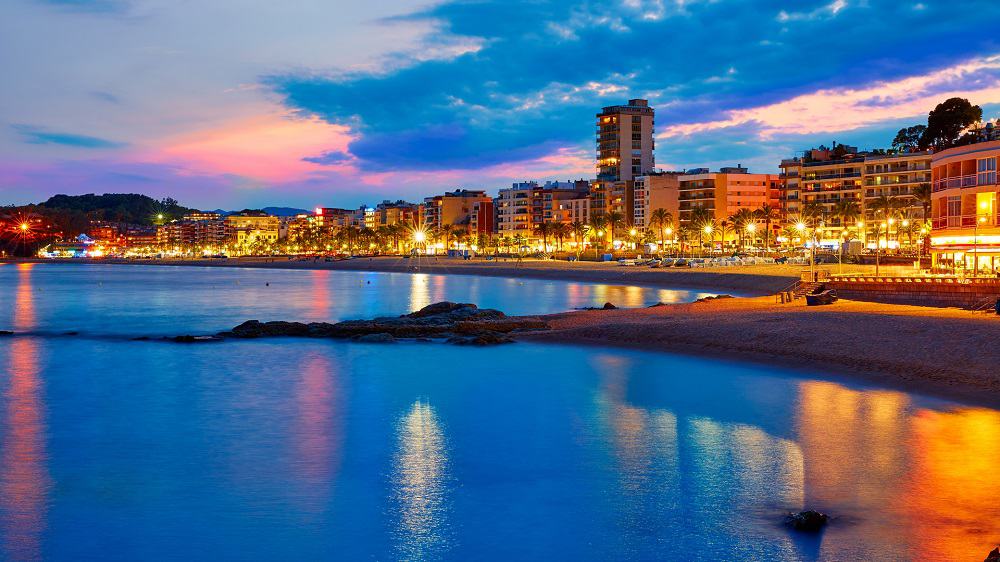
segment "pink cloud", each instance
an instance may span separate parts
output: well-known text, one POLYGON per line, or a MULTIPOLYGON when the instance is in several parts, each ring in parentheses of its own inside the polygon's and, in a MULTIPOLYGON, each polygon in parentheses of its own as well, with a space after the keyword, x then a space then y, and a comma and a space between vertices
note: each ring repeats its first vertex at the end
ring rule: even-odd
POLYGON ((333 166, 324 166, 304 161, 302 157, 318 155, 328 151, 345 151, 353 137, 348 127, 329 123, 317 118, 300 118, 289 113, 271 110, 260 115, 234 120, 220 127, 196 131, 154 142, 152 147, 135 156, 138 161, 175 164, 198 174, 235 175, 259 182, 280 183, 305 179, 320 173, 353 170, 349 162, 333 166))
POLYGON ((861 89, 828 89, 798 96, 778 103, 746 109, 729 111, 726 119, 698 123, 682 124, 668 127, 659 134, 659 138, 675 137, 751 124, 759 128, 759 137, 764 141, 778 134, 809 134, 850 130, 900 118, 923 116, 942 100, 955 96, 967 98, 977 104, 1000 103, 1000 55, 974 59, 959 65, 927 74, 889 82, 879 82, 861 89))

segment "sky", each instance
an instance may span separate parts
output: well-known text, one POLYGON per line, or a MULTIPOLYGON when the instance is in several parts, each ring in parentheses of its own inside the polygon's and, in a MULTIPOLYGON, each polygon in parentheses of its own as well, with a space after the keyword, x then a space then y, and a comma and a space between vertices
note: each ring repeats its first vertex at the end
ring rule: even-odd
POLYGON ((886 147, 900 127, 920 123, 937 103, 957 95, 983 106, 986 118, 1000 116, 1000 6, 996 0, 796 0, 658 0, 548 1, 284 0, 2 0, 0 8, 0 205, 42 201, 57 193, 142 193, 203 209, 278 206, 357 206, 398 198, 414 200, 455 188, 496 190, 516 181, 594 177, 595 114, 604 106, 645 97, 656 110, 656 164, 668 170, 741 164, 756 172, 777 172, 778 161, 816 145, 837 142, 868 148, 886 147))

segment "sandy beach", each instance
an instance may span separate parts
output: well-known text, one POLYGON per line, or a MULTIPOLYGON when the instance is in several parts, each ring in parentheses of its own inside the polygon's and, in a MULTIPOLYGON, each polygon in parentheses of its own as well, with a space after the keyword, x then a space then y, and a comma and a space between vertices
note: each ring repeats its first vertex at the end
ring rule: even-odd
POLYGON ((580 311, 546 316, 553 331, 523 336, 526 340, 625 347, 746 360, 789 367, 814 375, 833 374, 855 376, 882 386, 942 396, 992 406, 1000 405, 1000 348, 994 343, 1000 330, 1000 317, 962 310, 878 304, 842 300, 827 307, 806 307, 803 301, 778 305, 772 297, 718 299, 634 310, 580 311))
MULTIPOLYGON (((278 269, 318 269, 340 271, 364 271, 484 276, 569 281, 677 289, 695 289, 750 296, 770 295, 787 288, 808 268, 801 265, 767 265, 711 268, 651 268, 643 266, 621 266, 613 262, 578 262, 526 259, 520 262, 513 259, 494 261, 425 257, 417 259, 405 259, 395 256, 386 256, 329 262, 308 260, 303 261, 280 258, 122 260, 107 259, 95 260, 91 263, 142 265, 269 268, 278 269)), ((872 273, 872 266, 844 265, 843 273, 872 273)), ((913 268, 882 267, 883 274, 901 274, 913 268)), ((89 263, 85 260, 25 260, 42 262, 89 263)), ((833 273, 840 271, 836 265, 819 266, 833 273)))

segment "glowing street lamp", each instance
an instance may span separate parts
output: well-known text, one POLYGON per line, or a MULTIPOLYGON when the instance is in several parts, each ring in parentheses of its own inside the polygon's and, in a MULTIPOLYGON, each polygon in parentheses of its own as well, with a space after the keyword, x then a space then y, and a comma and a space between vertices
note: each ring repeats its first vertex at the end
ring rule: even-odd
POLYGON ((797 231, 801 233, 805 231, 806 229, 806 225, 805 223, 801 221, 797 223, 795 227, 797 231))
POLYGON ((30 227, 28 223, 26 222, 22 222, 19 226, 19 227, 22 232, 26 232, 30 227))
POLYGON ((422 243, 426 240, 426 236, 425 232, 421 231, 417 231, 414 235, 414 240, 418 243, 422 243))

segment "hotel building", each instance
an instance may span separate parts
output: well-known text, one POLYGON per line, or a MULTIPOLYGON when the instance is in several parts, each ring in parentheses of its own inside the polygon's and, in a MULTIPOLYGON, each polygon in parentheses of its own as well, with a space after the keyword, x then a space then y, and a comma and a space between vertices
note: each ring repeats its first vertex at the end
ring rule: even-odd
POLYGON ((668 172, 651 174, 637 177, 634 183, 633 225, 642 230, 650 227, 652 214, 656 209, 663 208, 671 214, 675 221, 679 220, 679 192, 681 172, 668 172))
POLYGON ((238 248, 245 249, 257 243, 267 243, 272 244, 278 241, 280 232, 281 222, 278 217, 261 214, 237 214, 227 216, 225 220, 230 242, 238 248))
POLYGON ((751 174, 745 167, 725 167, 715 174, 704 168, 690 170, 679 177, 678 198, 679 211, 675 216, 680 224, 690 225, 693 211, 699 208, 704 208, 709 210, 713 219, 718 221, 725 220, 742 209, 757 210, 765 204, 774 204, 778 201, 782 184, 781 177, 775 174, 751 174))
POLYGON ((453 192, 447 192, 441 195, 425 198, 424 203, 424 223, 428 229, 438 229, 445 225, 459 225, 468 228, 471 222, 471 216, 476 203, 486 201, 493 201, 483 190, 457 190, 453 192))
POLYGON ((632 99, 625 105, 608 106, 596 115, 597 123, 597 181, 615 182, 631 180, 635 177, 648 173, 654 169, 654 111, 645 99, 632 99))
POLYGON ((541 186, 535 182, 514 183, 511 188, 500 190, 496 200, 497 218, 497 233, 501 236, 515 236, 520 235, 531 240, 540 238, 536 232, 536 227, 542 223, 571 222, 575 215, 573 202, 588 198, 589 183, 584 180, 572 182, 547 182, 541 186))
POLYGON ((943 150, 932 156, 932 191, 931 212, 932 220, 931 249, 933 265, 968 269, 995 270, 1000 268, 1000 225, 998 221, 998 193, 997 166, 1000 159, 1000 139, 943 150))

